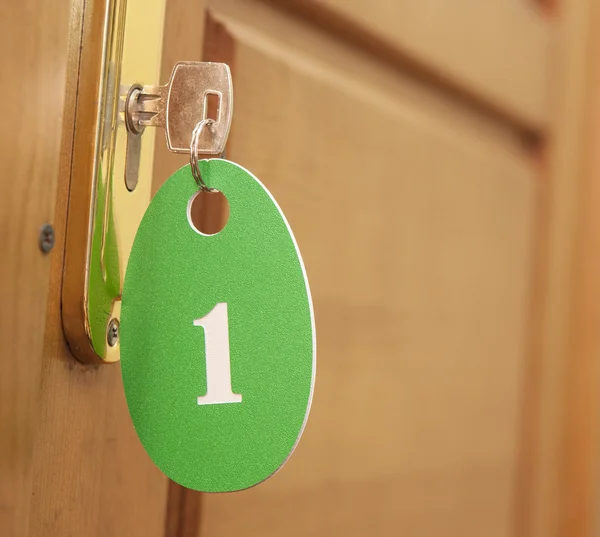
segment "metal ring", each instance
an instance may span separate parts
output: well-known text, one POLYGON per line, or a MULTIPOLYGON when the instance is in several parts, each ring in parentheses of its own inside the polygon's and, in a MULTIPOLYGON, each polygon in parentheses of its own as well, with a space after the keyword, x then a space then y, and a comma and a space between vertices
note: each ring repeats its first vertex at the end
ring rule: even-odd
POLYGON ((203 191, 210 192, 211 190, 205 183, 201 176, 201 175, 198 163, 198 143, 200 135, 204 127, 206 126, 210 127, 215 123, 213 119, 209 118, 204 118, 196 126, 192 134, 190 146, 190 164, 193 176, 199 188, 203 191))

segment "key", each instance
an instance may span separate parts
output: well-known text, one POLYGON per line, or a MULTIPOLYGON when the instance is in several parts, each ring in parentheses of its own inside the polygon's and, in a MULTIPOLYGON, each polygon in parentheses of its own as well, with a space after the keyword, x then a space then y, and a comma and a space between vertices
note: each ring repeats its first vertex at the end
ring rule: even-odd
POLYGON ((198 154, 218 155, 223 153, 229 132, 233 109, 233 95, 230 69, 227 64, 210 62, 180 62, 175 65, 167 85, 150 85, 142 86, 138 84, 131 86, 125 98, 124 109, 124 118, 128 133, 125 179, 128 189, 133 190, 137 184, 141 141, 141 136, 146 126, 164 127, 168 148, 174 153, 189 153, 193 130, 200 121, 209 117, 209 96, 214 96, 217 101, 214 122, 209 127, 202 130, 198 142, 198 154))
POLYGON ((233 94, 230 70, 226 64, 209 62, 180 62, 175 65, 169 83, 164 86, 144 86, 128 103, 132 121, 142 127, 156 126, 165 128, 168 146, 171 151, 178 153, 189 152, 191 136, 196 125, 203 119, 207 118, 209 95, 215 95, 218 101, 215 122, 211 128, 204 131, 199 141, 199 151, 203 154, 219 154, 223 152, 231 123, 233 94))

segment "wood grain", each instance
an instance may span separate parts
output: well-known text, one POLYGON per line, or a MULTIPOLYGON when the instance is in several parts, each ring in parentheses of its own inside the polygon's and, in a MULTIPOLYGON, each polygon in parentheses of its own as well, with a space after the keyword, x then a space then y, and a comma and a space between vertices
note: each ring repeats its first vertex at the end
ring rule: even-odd
MULTIPOLYGON (((136 435, 128 414, 118 366, 89 367, 79 364, 69 352, 63 334, 60 313, 67 205, 70 188, 71 156, 74 122, 74 105, 81 87, 77 87, 77 70, 63 74, 69 83, 63 94, 65 98, 64 128, 61 146, 58 180, 51 197, 56 206, 53 222, 57 239, 51 258, 50 285, 45 294, 49 298, 46 313, 44 347, 38 357, 42 373, 34 381, 38 391, 36 401, 40 418, 36 425, 36 435, 30 460, 31 472, 27 494, 31 498, 29 513, 24 516, 30 530, 17 534, 33 536, 127 535, 162 536, 164 532, 167 481, 146 455, 136 435)), ((81 16, 84 5, 80 2, 72 13, 71 29, 81 29, 81 16)), ((68 64, 77 63, 79 43, 73 36, 68 64)), ((92 8, 89 1, 84 7, 92 8)))
POLYGON ((556 60, 551 98, 552 110, 547 169, 542 177, 545 184, 542 206, 544 215, 540 270, 536 279, 538 301, 534 302, 533 353, 534 365, 525 389, 534 392, 527 402, 533 406, 531 424, 524 435, 526 486, 521 492, 524 514, 516 535, 527 537, 589 537, 598 533, 599 494, 600 412, 598 396, 600 381, 598 328, 600 321, 600 287, 598 277, 600 266, 600 225, 598 177, 600 163, 597 148, 600 126, 599 73, 597 65, 600 37, 597 28, 600 21, 600 11, 596 2, 585 1, 576 3, 561 3, 557 23, 557 38, 553 56, 556 60))
POLYGON ((537 165, 538 187, 538 197, 536 201, 536 215, 534 224, 535 248, 532 253, 533 259, 531 270, 531 293, 527 310, 529 331, 526 336, 526 360, 524 366, 523 389, 520 398, 521 402, 520 425, 518 445, 518 468, 514 501, 514 537, 525 537, 529 535, 529 527, 532 507, 536 501, 534 484, 538 460, 537 446, 533 440, 539 432, 540 422, 539 403, 542 386, 540 371, 544 362, 544 355, 540 345, 544 303, 546 298, 546 254, 549 240, 547 229, 549 214, 548 180, 550 155, 549 146, 546 140, 533 149, 531 156, 533 162, 537 165))
POLYGON ((197 537, 200 531, 201 509, 201 504, 202 494, 196 491, 185 488, 171 481, 169 491, 167 513, 167 521, 165 537, 197 537))
POLYGON ((533 132, 540 130, 546 123, 548 111, 547 96, 547 82, 550 75, 550 60, 549 49, 552 38, 552 26, 545 15, 547 11, 532 1, 504 0, 491 4, 474 0, 463 0, 448 2, 441 0, 425 0, 418 3, 380 0, 265 0, 266 2, 292 11, 369 49, 419 76, 427 74, 452 94, 466 92, 473 106, 482 105, 500 111, 508 121, 515 122, 533 132))
POLYGON ((218 1, 210 10, 234 41, 236 110, 232 135, 232 158, 257 174, 274 193, 292 225, 305 260, 313 294, 318 331, 319 363, 313 412, 296 454, 279 474, 254 489, 232 495, 208 495, 203 498, 202 534, 214 537, 230 535, 392 535, 399 528, 410 536, 512 535, 517 467, 517 437, 522 387, 537 189, 529 156, 511 132, 454 103, 321 34, 274 11, 240 2, 218 1))
POLYGON ((52 3, 25 0, 21 2, 5 2, 0 5, 2 65, 1 70, 3 127, 0 132, 0 153, 3 169, 0 179, 0 215, 2 226, 0 276, 0 339, 2 346, 0 365, 0 526, 3 535, 20 537, 28 534, 33 452, 39 423, 40 403, 39 395, 50 265, 54 253, 43 255, 38 246, 38 235, 43 224, 53 222, 56 187, 59 177, 59 163, 63 114, 68 112, 65 96, 69 66, 68 48, 70 36, 77 40, 78 5, 62 0, 52 3), (23 37, 25 20, 27 24, 27 38, 23 37), (18 43, 18 54, 13 53, 18 43), (69 31, 71 22, 74 34, 69 31))

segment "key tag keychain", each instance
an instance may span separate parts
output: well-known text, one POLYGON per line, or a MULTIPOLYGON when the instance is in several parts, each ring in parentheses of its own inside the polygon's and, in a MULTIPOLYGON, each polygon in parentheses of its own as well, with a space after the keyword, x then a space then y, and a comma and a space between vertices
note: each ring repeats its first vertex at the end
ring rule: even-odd
POLYGON ((123 288, 120 333, 122 375, 129 409, 138 436, 154 463, 172 480, 188 488, 206 492, 227 492, 250 488, 271 476, 285 463, 297 445, 309 415, 315 378, 316 346, 313 309, 305 268, 294 236, 281 209, 266 187, 253 175, 238 164, 218 158, 198 161, 198 143, 203 130, 211 130, 213 119, 202 119, 193 132, 190 147, 190 163, 173 174, 153 197, 137 232, 129 259, 123 288), (229 219, 222 230, 210 236, 196 229, 191 217, 192 204, 198 192, 219 190, 229 202, 229 219))

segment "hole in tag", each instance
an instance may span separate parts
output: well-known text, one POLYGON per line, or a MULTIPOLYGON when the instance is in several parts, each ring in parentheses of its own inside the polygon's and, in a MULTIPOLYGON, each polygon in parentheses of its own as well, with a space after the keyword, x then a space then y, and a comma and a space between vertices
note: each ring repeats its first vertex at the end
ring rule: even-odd
POLYGON ((228 221, 230 212, 229 203, 225 195, 221 192, 217 190, 208 191, 200 190, 190 201, 188 205, 188 220, 192 228, 200 234, 209 236, 217 234, 224 228, 228 221))

